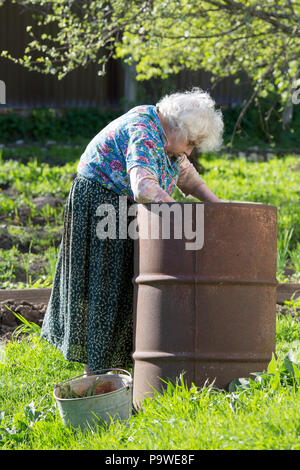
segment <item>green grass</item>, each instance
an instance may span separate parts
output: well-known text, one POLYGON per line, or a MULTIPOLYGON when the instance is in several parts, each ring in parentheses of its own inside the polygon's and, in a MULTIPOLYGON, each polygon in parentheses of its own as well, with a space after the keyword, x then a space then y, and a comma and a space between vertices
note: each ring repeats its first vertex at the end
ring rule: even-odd
POLYGON ((56 265, 59 247, 52 246, 46 248, 42 254, 35 254, 30 252, 26 253, 19 252, 15 245, 11 250, 4 250, 0 249, 0 256, 1 260, 0 265, 0 275, 1 283, 0 285, 2 289, 28 288, 47 287, 51 287, 54 279, 56 265))
MULTIPOLYGON (((8 195, 0 192, 0 215, 3 223, 9 223, 7 230, 17 251, 10 255, 11 249, 1 249, 0 274, 1 288, 11 288, 32 287, 38 282, 48 288, 53 280, 53 246, 58 247, 63 225, 63 203, 55 208, 47 206, 38 211, 31 200, 37 196, 50 195, 60 198, 62 202, 66 201, 78 163, 78 149, 74 149, 73 160, 63 165, 51 165, 40 160, 40 153, 26 163, 15 160, 0 159, 0 187, 9 187, 12 193, 8 195), (30 267, 40 253, 44 258, 45 272, 30 272, 30 267), (15 270, 24 270, 24 261, 21 255, 27 252, 29 256, 28 264, 25 269, 28 278, 19 280, 15 270), (20 209, 27 206, 27 220, 21 218, 20 209), (32 240, 31 253, 27 250, 32 240)), ((205 170, 202 176, 208 185, 221 199, 260 202, 276 206, 278 210, 278 255, 277 278, 278 282, 298 282, 300 274, 300 257, 299 253, 300 239, 300 213, 299 209, 300 191, 300 183, 299 158, 293 155, 277 158, 276 156, 267 162, 254 162, 239 158, 228 158, 227 153, 202 155, 200 161, 205 170), (286 273, 287 267, 293 273, 286 273)), ((175 189, 174 198, 179 201, 186 200, 179 191, 175 189)), ((0 238, 5 229, 0 225, 0 238)))
POLYGON ((299 358, 300 322, 291 316, 277 315, 277 343, 276 347, 277 361, 274 356, 267 371, 249 380, 239 381, 239 385, 232 384, 230 391, 217 390, 212 385, 201 388, 194 386, 188 388, 180 378, 175 386, 169 383, 164 393, 158 394, 152 399, 145 399, 143 410, 125 422, 102 426, 93 431, 69 430, 63 426, 52 395, 55 383, 83 373, 83 365, 65 361, 61 353, 39 337, 39 326, 27 336, 17 337, 7 345, 0 355, 0 445, 2 449, 51 449, 56 450, 79 449, 144 449, 148 450, 161 449, 169 450, 188 449, 300 449, 300 362, 299 358), (292 360, 287 359, 288 352, 292 360))
POLYGON ((5 146, 2 151, 2 157, 4 161, 15 160, 20 163, 25 164, 34 158, 35 158, 41 163, 47 163, 51 165, 63 166, 65 164, 74 162, 74 160, 79 158, 85 149, 90 139, 80 139, 77 144, 73 142, 72 144, 57 143, 52 145, 46 146, 39 142, 29 144, 20 146, 5 146))

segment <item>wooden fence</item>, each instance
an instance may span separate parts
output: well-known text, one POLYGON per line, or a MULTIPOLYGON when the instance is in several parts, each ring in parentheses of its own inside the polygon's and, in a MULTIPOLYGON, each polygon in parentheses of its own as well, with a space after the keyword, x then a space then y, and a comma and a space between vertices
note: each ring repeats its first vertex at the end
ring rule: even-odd
MULTIPOLYGON (((110 61, 107 73, 104 77, 98 77, 96 64, 90 64, 85 68, 80 68, 70 73, 63 79, 59 81, 56 77, 28 70, 4 58, 0 58, 0 80, 6 84, 6 104, 0 104, 0 111, 8 108, 17 109, 22 109, 40 107, 92 107, 96 106, 107 107, 119 106, 123 98, 130 100, 130 93, 131 87, 129 69, 120 61, 110 61)), ((14 56, 23 56, 26 45, 30 40, 30 36, 26 31, 26 26, 32 23, 31 13, 27 10, 22 10, 19 4, 12 4, 10 0, 5 0, 0 9, 0 50, 7 50, 14 56)), ((222 80, 211 93, 219 104, 227 105, 240 104, 249 94, 250 87, 247 79, 238 86, 234 85, 232 77, 222 80)), ((200 70, 195 72, 183 71, 173 77, 173 85, 178 89, 185 89, 195 85, 210 91, 210 73, 200 70)), ((140 83, 138 88, 148 103, 152 102, 151 84, 155 83, 158 89, 163 88, 162 81, 155 81, 140 83)))
MULTIPOLYGON (((4 302, 8 300, 11 300, 15 302, 24 300, 33 304, 37 304, 41 303, 48 304, 50 297, 52 289, 50 288, 40 288, 38 289, 0 289, 0 302, 4 302)), ((292 298, 295 300, 300 297, 300 284, 294 283, 278 283, 277 288, 277 295, 276 302, 283 305, 286 300, 290 300, 292 298)))

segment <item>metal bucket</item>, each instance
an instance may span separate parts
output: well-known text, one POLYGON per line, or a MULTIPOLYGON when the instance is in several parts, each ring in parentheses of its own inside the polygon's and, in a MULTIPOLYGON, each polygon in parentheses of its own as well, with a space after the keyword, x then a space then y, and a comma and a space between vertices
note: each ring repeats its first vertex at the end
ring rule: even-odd
POLYGON ((131 375, 128 371, 120 369, 104 369, 85 375, 74 377, 64 382, 57 384, 54 390, 54 397, 61 417, 64 425, 68 427, 80 427, 82 430, 86 428, 93 428, 102 423, 110 423, 112 419, 123 420, 128 420, 132 413, 132 379, 131 375), (89 396, 80 398, 63 398, 60 396, 64 387, 69 386, 71 391, 79 395, 85 393, 97 383, 102 389, 102 394, 89 396), (109 371, 106 375, 101 373, 109 371))
POLYGON ((137 223, 140 232, 144 234, 151 221, 151 228, 158 229, 159 237, 140 237, 134 241, 134 331, 135 343, 133 356, 134 362, 133 404, 137 408, 144 398, 153 395, 153 388, 159 391, 166 386, 161 379, 174 382, 185 371, 183 378, 187 385, 203 386, 207 380, 220 388, 226 388, 233 379, 240 377, 248 377, 250 373, 264 370, 275 351, 276 309, 276 268, 277 210, 274 206, 236 201, 216 203, 179 202, 159 204, 165 208, 179 205, 182 210, 182 220, 176 219, 177 228, 192 220, 194 232, 197 224, 203 226, 204 243, 201 249, 191 250, 186 248, 186 243, 191 241, 184 236, 174 237, 175 218, 171 218, 170 239, 163 238, 161 229, 164 216, 154 211, 156 204, 138 204, 137 223), (198 220, 197 212, 202 205, 203 217, 198 220), (184 210, 186 206, 190 206, 191 211, 184 210))

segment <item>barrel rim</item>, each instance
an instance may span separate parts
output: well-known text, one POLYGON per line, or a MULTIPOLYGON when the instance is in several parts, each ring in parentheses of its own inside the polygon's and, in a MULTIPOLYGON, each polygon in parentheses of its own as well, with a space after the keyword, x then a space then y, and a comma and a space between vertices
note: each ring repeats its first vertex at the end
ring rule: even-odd
POLYGON ((163 201, 159 202, 143 203, 138 203, 138 205, 144 206, 148 206, 153 204, 157 205, 166 204, 195 204, 219 206, 222 205, 222 206, 227 205, 231 207, 239 206, 244 207, 250 206, 253 207, 259 207, 265 209, 273 210, 277 211, 277 206, 272 205, 258 202, 246 201, 226 201, 222 202, 222 201, 218 202, 198 201, 163 201))
POLYGON ((53 392, 53 395, 56 400, 60 402, 72 402, 80 400, 86 400, 95 399, 100 397, 104 397, 111 396, 111 395, 119 393, 125 389, 129 389, 127 388, 132 386, 132 384, 130 382, 129 384, 111 392, 105 393, 106 394, 101 394, 93 395, 88 397, 72 398, 61 398, 56 395, 56 393, 55 393, 58 387, 55 388, 53 392))
POLYGON ((263 286, 261 287, 268 286, 273 287, 277 289, 279 283, 277 279, 237 279, 216 277, 212 278, 201 276, 195 274, 189 275, 185 273, 176 273, 175 275, 171 275, 166 273, 161 273, 150 272, 146 273, 138 274, 132 277, 132 282, 136 284, 166 283, 177 283, 182 284, 187 283, 194 284, 213 285, 224 286, 228 285, 263 286))

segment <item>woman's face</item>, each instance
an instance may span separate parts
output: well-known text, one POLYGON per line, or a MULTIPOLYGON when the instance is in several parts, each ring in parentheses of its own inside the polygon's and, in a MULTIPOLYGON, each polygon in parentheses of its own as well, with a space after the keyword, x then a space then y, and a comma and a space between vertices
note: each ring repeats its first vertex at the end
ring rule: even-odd
POLYGON ((194 143, 188 141, 183 137, 181 133, 172 128, 168 125, 168 121, 158 110, 157 113, 160 122, 163 130, 163 137, 166 151, 169 157, 173 156, 178 157, 183 154, 190 155, 195 145, 194 143))
POLYGON ((185 138, 181 135, 177 133, 174 131, 168 133, 167 138, 166 140, 165 138, 165 149, 169 157, 173 156, 178 157, 183 154, 190 155, 194 147, 194 146, 191 142, 187 142, 185 138))

